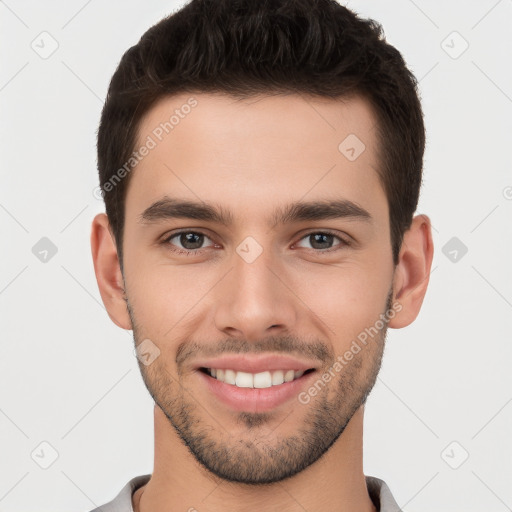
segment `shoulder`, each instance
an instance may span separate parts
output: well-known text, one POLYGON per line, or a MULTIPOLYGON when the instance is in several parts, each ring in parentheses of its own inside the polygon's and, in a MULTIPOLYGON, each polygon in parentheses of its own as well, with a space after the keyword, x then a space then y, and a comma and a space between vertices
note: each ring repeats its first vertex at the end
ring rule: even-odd
POLYGON ((149 481, 151 474, 137 476, 128 481, 125 485, 113 500, 97 508, 89 512, 133 512, 132 501, 132 495, 138 488, 144 485, 149 481))
POLYGON ((390 489, 384 480, 371 476, 365 476, 369 495, 378 511, 381 512, 402 512, 402 511, 396 502, 392 494, 390 489))

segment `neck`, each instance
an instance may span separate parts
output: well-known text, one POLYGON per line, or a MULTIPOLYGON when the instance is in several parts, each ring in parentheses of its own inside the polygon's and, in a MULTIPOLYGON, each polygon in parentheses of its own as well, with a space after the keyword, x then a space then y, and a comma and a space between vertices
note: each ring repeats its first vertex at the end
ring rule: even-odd
POLYGON ((317 512, 336 509, 346 512, 378 512, 368 494, 362 466, 362 456, 363 406, 356 412, 343 433, 325 455, 300 473, 280 482, 255 486, 224 481, 211 473, 193 457, 159 407, 155 405, 154 415, 155 423, 155 450, 154 469, 150 481, 133 495, 134 512, 161 512, 172 510, 198 511, 207 509, 211 512, 269 512, 277 510, 284 512, 317 512))

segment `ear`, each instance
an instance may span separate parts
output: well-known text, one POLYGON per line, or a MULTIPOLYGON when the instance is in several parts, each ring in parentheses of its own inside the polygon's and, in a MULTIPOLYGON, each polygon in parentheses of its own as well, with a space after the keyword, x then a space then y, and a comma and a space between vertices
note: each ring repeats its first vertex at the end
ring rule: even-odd
POLYGON ((402 328, 412 323, 416 318, 419 312, 428 286, 433 256, 433 246, 430 219, 425 215, 418 215, 413 218, 410 228, 405 232, 393 280, 394 302, 401 303, 401 309, 389 322, 389 327, 396 328, 402 328))
POLYGON ((111 233, 110 226, 106 213, 100 213, 93 218, 91 234, 91 249, 95 273, 102 300, 107 310, 109 316, 114 323, 125 330, 131 330, 132 326, 124 296, 124 281, 121 270, 113 234, 111 233))

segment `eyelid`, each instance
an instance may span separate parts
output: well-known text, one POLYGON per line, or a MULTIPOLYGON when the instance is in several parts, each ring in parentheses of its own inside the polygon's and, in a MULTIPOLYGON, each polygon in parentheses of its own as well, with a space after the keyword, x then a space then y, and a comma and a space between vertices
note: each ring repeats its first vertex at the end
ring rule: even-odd
POLYGON ((330 235, 338 239, 340 243, 331 248, 322 250, 318 250, 312 249, 315 253, 324 253, 337 250, 337 248, 345 246, 352 246, 352 241, 348 235, 343 236, 337 232, 329 229, 313 229, 303 234, 302 234, 298 241, 295 245, 303 240, 308 237, 314 234, 323 234, 330 235))
MULTIPOLYGON (((175 237, 185 233, 192 233, 204 236, 206 238, 212 241, 212 245, 206 247, 202 247, 198 249, 182 249, 178 247, 175 249, 171 249, 171 251, 180 254, 185 254, 190 255, 199 254, 211 247, 218 246, 218 244, 206 233, 201 229, 180 229, 176 231, 166 234, 160 243, 164 245, 172 245, 169 241, 175 237)), ((327 234, 339 239, 340 243, 331 248, 320 250, 310 249, 315 253, 320 254, 340 250, 340 248, 347 247, 352 245, 351 237, 347 235, 343 236, 333 230, 317 228, 316 229, 312 229, 301 235, 297 242, 292 245, 294 246, 312 234, 327 234)))
POLYGON ((204 247, 197 249, 184 249, 177 247, 171 251, 179 253, 198 254, 210 247, 217 245, 211 237, 200 229, 180 229, 180 230, 166 234, 162 240, 160 244, 167 245, 171 246, 170 240, 180 235, 185 233, 187 234, 192 233, 203 236, 211 241, 212 245, 204 247))

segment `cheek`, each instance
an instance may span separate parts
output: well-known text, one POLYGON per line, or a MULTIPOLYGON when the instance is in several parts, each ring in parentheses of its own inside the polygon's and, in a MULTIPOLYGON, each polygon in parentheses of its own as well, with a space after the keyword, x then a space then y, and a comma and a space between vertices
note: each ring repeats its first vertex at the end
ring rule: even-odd
MULTIPOLYGON (((279 272, 291 291, 288 299, 306 320, 302 327, 317 325, 321 329, 325 329, 325 335, 347 344, 362 331, 373 324, 383 311, 392 278, 392 265, 390 249, 375 247, 331 265, 301 261, 281 262, 279 272), (322 320, 323 326, 318 321, 318 317, 322 320)), ((219 293, 222 288, 226 297, 229 293, 227 281, 221 282, 230 266, 221 262, 206 264, 187 264, 177 265, 162 261, 162 257, 150 257, 132 246, 125 265, 129 299, 138 324, 141 328, 141 336, 163 341, 189 334, 192 323, 204 314, 212 295, 219 293)))
POLYGON ((363 266, 355 263, 346 263, 342 265, 327 267, 322 267, 320 271, 303 274, 295 274, 294 280, 297 288, 301 290, 298 295, 313 313, 319 317, 330 329, 327 334, 346 345, 361 332, 373 325, 384 311, 389 290, 391 286, 392 272, 386 268, 376 265, 363 266))
POLYGON ((141 254, 138 262, 133 261, 129 273, 127 268, 128 294, 138 324, 143 327, 146 336, 162 340, 176 335, 187 323, 200 308, 201 300, 207 296, 209 291, 218 279, 217 271, 212 268, 207 271, 200 271, 196 265, 185 265, 176 266, 158 261, 144 260, 141 254))

